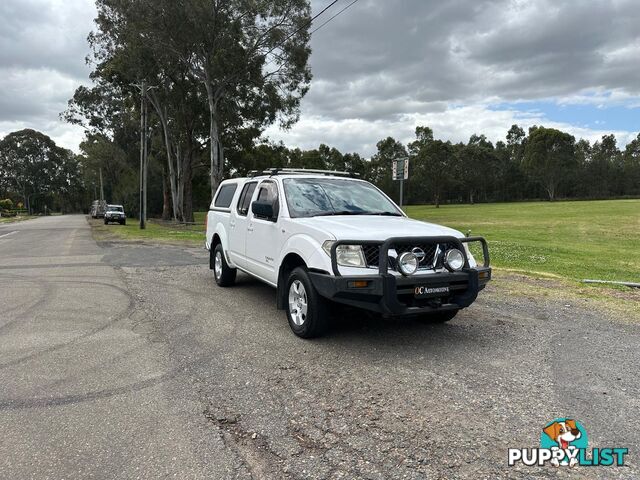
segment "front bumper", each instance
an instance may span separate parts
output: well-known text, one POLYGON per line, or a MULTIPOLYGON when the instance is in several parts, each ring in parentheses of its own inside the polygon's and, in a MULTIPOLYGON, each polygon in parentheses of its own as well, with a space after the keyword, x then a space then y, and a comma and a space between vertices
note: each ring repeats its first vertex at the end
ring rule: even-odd
POLYGON ((426 237, 422 238, 392 238, 380 245, 380 260, 379 270, 377 275, 341 276, 336 261, 336 247, 342 244, 357 244, 362 241, 340 241, 332 246, 332 264, 334 275, 309 271, 310 278, 319 294, 326 298, 336 302, 392 316, 420 314, 437 311, 456 310, 467 307, 475 301, 479 291, 483 289, 491 278, 488 250, 485 239, 478 237, 458 239, 453 237, 426 237), (399 242, 420 242, 431 241, 435 243, 458 243, 461 251, 465 252, 462 243, 477 241, 482 243, 484 259, 484 265, 471 268, 466 258, 463 271, 406 276, 400 276, 389 273, 387 259, 389 247, 399 242))

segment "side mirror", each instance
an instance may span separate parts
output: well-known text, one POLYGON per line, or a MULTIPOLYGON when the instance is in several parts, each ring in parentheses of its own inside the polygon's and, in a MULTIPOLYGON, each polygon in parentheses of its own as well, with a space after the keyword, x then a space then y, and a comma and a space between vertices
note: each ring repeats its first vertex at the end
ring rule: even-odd
POLYGON ((263 218, 271 221, 275 221, 274 214, 273 205, 271 202, 261 201, 254 201, 252 204, 252 212, 255 217, 263 218))

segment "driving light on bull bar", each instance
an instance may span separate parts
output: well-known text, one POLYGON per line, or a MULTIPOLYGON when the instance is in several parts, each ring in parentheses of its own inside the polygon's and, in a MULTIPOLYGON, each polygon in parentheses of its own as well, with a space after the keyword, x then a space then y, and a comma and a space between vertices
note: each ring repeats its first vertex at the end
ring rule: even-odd
POLYGON ((446 268, 450 271, 457 271, 461 270, 464 266, 464 254, 459 250, 454 248, 449 250, 445 253, 444 264, 446 268))
MULTIPOLYGON (((366 263, 361 245, 339 245, 336 249, 336 256, 337 264, 341 266, 354 267, 365 267, 366 263)), ((335 241, 328 240, 324 242, 322 248, 330 257, 333 244, 334 246, 335 241)))
POLYGON ((418 268, 419 262, 415 254, 411 252, 405 252, 399 256, 397 261, 398 267, 401 273, 406 276, 414 274, 418 268))

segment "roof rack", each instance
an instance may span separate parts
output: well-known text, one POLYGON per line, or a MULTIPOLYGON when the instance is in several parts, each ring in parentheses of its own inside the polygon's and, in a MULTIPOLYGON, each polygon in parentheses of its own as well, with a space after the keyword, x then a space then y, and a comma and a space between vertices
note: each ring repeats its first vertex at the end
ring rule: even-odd
POLYGON ((343 171, 297 168, 281 168, 270 168, 262 171, 254 170, 248 172, 248 177, 254 177, 264 175, 274 176, 279 175, 284 175, 297 174, 301 175, 308 174, 315 174, 331 176, 336 176, 359 177, 358 173, 343 171))

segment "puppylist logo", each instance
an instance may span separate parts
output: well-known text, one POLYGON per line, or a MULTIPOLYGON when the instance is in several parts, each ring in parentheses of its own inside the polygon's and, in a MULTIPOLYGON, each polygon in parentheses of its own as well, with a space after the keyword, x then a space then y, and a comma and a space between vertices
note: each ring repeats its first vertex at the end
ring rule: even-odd
POLYGON ((541 433, 540 440, 540 448, 509 448, 508 453, 508 465, 513 466, 518 462, 530 466, 542 466, 548 464, 558 467, 565 466, 572 468, 576 466, 624 466, 624 456, 628 453, 628 448, 594 448, 588 451, 588 439, 586 430, 578 421, 567 418, 558 418, 546 424, 541 433))

